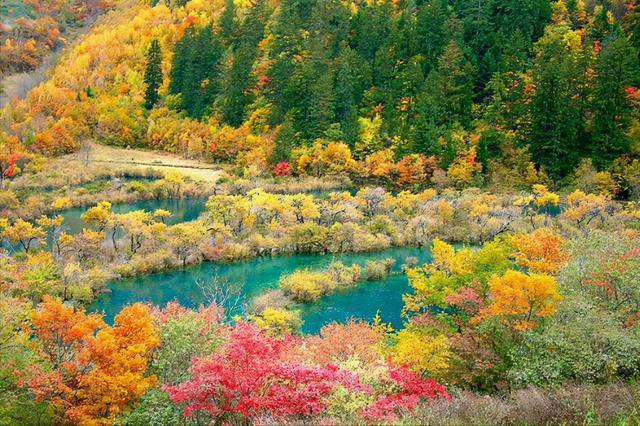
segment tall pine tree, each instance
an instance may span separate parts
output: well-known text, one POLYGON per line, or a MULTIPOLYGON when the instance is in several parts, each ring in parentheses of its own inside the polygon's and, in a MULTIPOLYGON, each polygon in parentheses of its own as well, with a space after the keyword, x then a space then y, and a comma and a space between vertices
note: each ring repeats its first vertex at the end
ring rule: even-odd
POLYGON ((180 95, 181 107, 193 118, 202 118, 207 110, 211 107, 216 96, 220 90, 219 71, 223 48, 218 38, 213 34, 211 25, 200 28, 188 27, 183 36, 176 44, 170 78, 171 82, 169 88, 170 93, 180 95))
POLYGON ((244 120, 246 107, 254 100, 250 89, 253 84, 252 77, 252 71, 257 52, 258 43, 263 39, 266 19, 266 4, 264 0, 257 0, 255 4, 250 8, 244 18, 237 42, 237 47, 233 51, 233 58, 231 66, 227 71, 227 76, 222 101, 222 115, 225 122, 230 125, 236 127, 240 126, 244 120))
POLYGON ((234 40, 238 30, 237 13, 235 4, 234 0, 226 0, 225 8, 221 15, 219 24, 220 30, 220 36, 223 41, 226 45, 230 45, 234 40))
POLYGON ((548 173, 555 178, 563 177, 573 170, 579 160, 580 152, 584 152, 584 141, 580 141, 579 137, 583 119, 580 115, 580 108, 577 104, 579 87, 575 77, 578 69, 576 53, 566 45, 564 31, 559 31, 548 36, 540 46, 540 50, 532 73, 535 93, 531 102, 531 128, 529 139, 533 160, 538 164, 543 165, 548 173))
POLYGON ((162 59, 162 52, 158 39, 153 39, 148 50, 146 68, 144 76, 144 81, 146 85, 145 96, 145 109, 151 109, 158 102, 159 98, 158 90, 161 86, 163 81, 163 76, 161 67, 162 59))
POLYGON ((620 35, 603 45, 596 62, 596 72, 595 87, 593 99, 593 159, 595 164, 600 167, 604 167, 617 157, 629 151, 631 141, 627 135, 630 122, 631 106, 625 89, 640 80, 640 70, 635 52, 625 36, 620 35))

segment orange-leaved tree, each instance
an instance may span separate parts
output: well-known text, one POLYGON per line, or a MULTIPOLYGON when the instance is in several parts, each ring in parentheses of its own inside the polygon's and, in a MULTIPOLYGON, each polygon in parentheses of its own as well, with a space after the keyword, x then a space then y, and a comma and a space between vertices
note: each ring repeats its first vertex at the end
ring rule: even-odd
POLYGON ((10 136, 3 132, 0 132, 0 190, 4 190, 5 180, 11 179, 20 172, 20 167, 18 167, 18 162, 20 159, 25 157, 25 153, 17 138, 14 136, 10 136))
POLYGON ((142 304, 135 304, 124 309, 116 316, 112 327, 107 325, 100 316, 66 306, 56 299, 45 297, 41 308, 34 312, 31 317, 36 340, 41 346, 43 359, 48 368, 34 367, 26 383, 38 400, 49 400, 70 422, 80 424, 109 424, 134 400, 142 396, 156 381, 155 376, 146 375, 148 365, 153 349, 159 345, 159 339, 153 324, 149 308, 142 304))
POLYGON ((511 245, 516 249, 515 259, 519 266, 527 268, 532 272, 541 273, 555 273, 566 264, 570 257, 568 252, 564 250, 565 240, 548 228, 539 228, 528 234, 519 234, 515 235, 510 238, 511 245))

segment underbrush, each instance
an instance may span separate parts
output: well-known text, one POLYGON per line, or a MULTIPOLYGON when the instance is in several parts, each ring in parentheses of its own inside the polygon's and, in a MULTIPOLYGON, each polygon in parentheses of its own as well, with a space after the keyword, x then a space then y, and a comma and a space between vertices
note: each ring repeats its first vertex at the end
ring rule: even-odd
POLYGON ((629 384, 618 382, 602 385, 587 385, 567 384, 554 388, 529 388, 515 391, 502 395, 488 395, 465 391, 452 394, 452 400, 434 399, 420 405, 413 414, 402 416, 394 422, 379 421, 372 423, 357 416, 342 418, 312 416, 303 420, 285 421, 265 416, 254 424, 267 425, 359 425, 382 424, 443 426, 504 426, 599 425, 636 425, 640 423, 640 389, 636 383, 629 384))
POLYGON ((468 391, 464 391, 453 395, 453 403, 435 400, 423 406, 408 420, 408 424, 416 423, 428 425, 602 425, 634 425, 640 423, 640 388, 637 383, 615 382, 601 385, 566 384, 552 388, 533 387, 514 391, 505 395, 484 395, 468 391))
POLYGON ((260 188, 267 192, 279 194, 314 193, 318 193, 342 190, 348 190, 354 188, 354 183, 346 176, 338 175, 336 176, 314 177, 308 176, 281 178, 262 179, 258 178, 252 179, 246 179, 238 178, 226 183, 229 185, 229 193, 243 194, 255 189, 260 188))

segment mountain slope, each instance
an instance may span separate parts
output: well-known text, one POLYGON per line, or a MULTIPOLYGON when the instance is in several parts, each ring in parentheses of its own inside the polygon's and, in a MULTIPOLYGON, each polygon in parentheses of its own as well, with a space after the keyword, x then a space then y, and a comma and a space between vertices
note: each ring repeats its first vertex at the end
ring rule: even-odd
POLYGON ((86 139, 122 146, 142 146, 216 160, 233 161, 258 173, 268 173, 276 163, 290 163, 294 173, 309 173, 308 164, 323 156, 327 171, 337 168, 397 180, 402 163, 429 178, 438 167, 457 185, 466 186, 507 179, 516 187, 530 184, 531 162, 535 163, 536 180, 565 178, 585 159, 601 170, 633 168, 639 151, 639 78, 637 32, 638 6, 633 3, 557 1, 395 1, 355 2, 300 0, 241 2, 210 0, 152 4, 124 0, 115 5, 73 48, 66 51, 47 82, 32 91, 26 100, 12 104, 2 112, 4 150, 53 154, 74 151, 86 139), (163 81, 159 88, 160 102, 148 112, 144 107, 146 54, 153 39, 161 46, 163 81), (363 164, 351 167, 352 156, 363 164))

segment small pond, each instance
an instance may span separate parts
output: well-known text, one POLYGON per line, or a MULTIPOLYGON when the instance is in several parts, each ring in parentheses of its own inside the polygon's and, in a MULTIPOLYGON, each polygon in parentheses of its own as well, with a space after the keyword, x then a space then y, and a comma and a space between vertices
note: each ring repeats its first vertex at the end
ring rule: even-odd
MULTIPOLYGON (((160 199, 146 200, 129 203, 117 204, 112 204, 112 212, 121 214, 137 210, 144 210, 149 212, 153 212, 157 209, 163 209, 172 212, 172 215, 164 220, 169 225, 195 220, 204 210, 208 197, 196 197, 192 198, 172 199, 160 199)), ((95 205, 90 205, 64 210, 61 214, 64 218, 63 226, 66 232, 70 234, 74 234, 80 232, 86 225, 81 218, 81 215, 95 205)))

